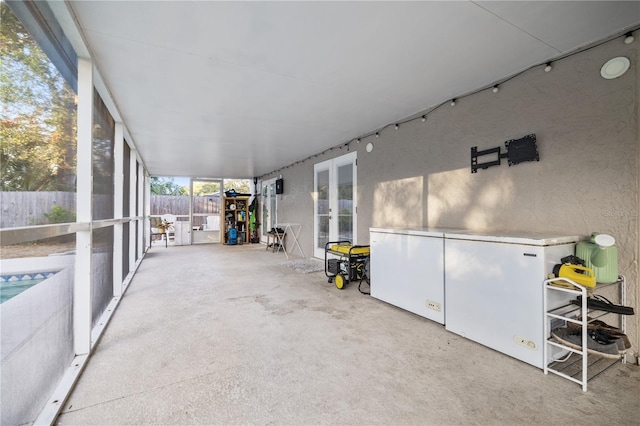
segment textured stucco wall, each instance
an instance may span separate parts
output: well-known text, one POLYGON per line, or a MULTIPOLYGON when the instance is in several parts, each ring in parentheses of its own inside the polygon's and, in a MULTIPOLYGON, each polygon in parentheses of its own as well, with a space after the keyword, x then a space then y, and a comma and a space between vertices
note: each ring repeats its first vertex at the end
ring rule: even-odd
MULTIPOLYGON (((635 70, 635 85, 633 89, 636 97, 635 102, 635 125, 636 147, 636 168, 635 166, 636 182, 635 201, 634 213, 636 220, 635 236, 636 244, 635 252, 631 253, 625 253, 625 255, 633 258, 632 262, 635 264, 636 272, 631 278, 635 284, 635 289, 630 285, 629 292, 634 300, 630 303, 635 307, 636 315, 629 321, 633 324, 629 334, 633 340, 636 353, 636 361, 640 364, 640 283, 637 282, 640 277, 640 262, 638 258, 640 254, 640 150, 640 65, 640 49, 636 45, 635 55, 636 53, 635 61, 632 65, 632 70, 635 70)), ((636 38, 639 36, 636 31, 636 38)))
MULTIPOLYGON (((628 304, 637 308, 640 295, 637 283, 640 246, 638 235, 640 141, 638 113, 638 95, 640 75, 637 65, 640 55, 637 42, 626 46, 620 38, 556 62, 549 74, 537 67, 505 83, 496 95, 489 90, 459 99, 455 107, 445 105, 430 113, 425 124, 418 120, 404 124, 397 130, 386 128, 379 138, 370 137, 350 147, 358 151, 358 241, 367 244, 369 226, 413 226, 462 228, 495 232, 508 231, 548 232, 586 237, 593 231, 612 234, 617 239, 620 272, 628 277, 628 304), (505 164, 470 174, 470 147, 476 146, 481 150, 504 145, 504 141, 530 134, 537 134, 540 161, 509 167, 505 164), (626 56, 632 63, 630 72, 615 80, 604 80, 599 74, 602 64, 616 56, 626 56), (368 154, 364 148, 367 142, 374 143, 374 150, 368 154)), ((277 172, 285 178, 285 192, 278 207, 280 220, 302 223, 301 243, 307 257, 313 253, 313 164, 346 153, 344 147, 277 172)), ((639 346, 640 314, 627 319, 629 334, 636 350, 639 346)))

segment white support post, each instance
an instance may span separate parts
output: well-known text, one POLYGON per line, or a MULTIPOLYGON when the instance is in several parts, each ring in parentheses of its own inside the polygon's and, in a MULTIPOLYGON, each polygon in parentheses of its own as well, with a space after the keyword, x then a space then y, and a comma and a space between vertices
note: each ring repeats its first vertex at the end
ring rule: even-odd
MULTIPOLYGON (((137 152, 131 148, 130 157, 130 199, 128 216, 133 217, 137 216, 136 214, 137 200, 138 196, 136 175, 137 165, 137 152)), ((139 221, 136 219, 130 221, 129 244, 129 271, 131 272, 135 269, 136 259, 136 243, 137 234, 136 230, 140 231, 139 221)))
MULTIPOLYGON (((123 202, 124 190, 123 186, 124 178, 124 166, 123 162, 124 152, 124 125, 120 122, 115 122, 114 147, 114 219, 123 219, 123 202)), ((116 223, 114 226, 113 267, 113 297, 121 297, 123 288, 122 270, 123 266, 123 223, 116 223)))
MULTIPOLYGON (((92 140, 93 122, 92 118, 93 108, 93 66, 90 60, 78 58, 78 92, 77 125, 77 221, 83 223, 91 223, 93 219, 92 214, 92 140)), ((92 306, 91 293, 91 262, 92 228, 90 225, 88 230, 76 232, 76 255, 73 300, 73 316, 74 348, 76 355, 84 355, 89 353, 91 349, 92 306)))
POLYGON ((193 239, 194 235, 193 224, 193 212, 194 208, 193 203, 193 178, 190 178, 189 191, 189 223, 188 221, 189 227, 189 245, 192 245, 194 240, 193 239))
POLYGON ((148 217, 149 213, 148 202, 150 194, 150 187, 148 183, 148 177, 141 162, 138 165, 138 174, 139 178, 138 185, 138 213, 142 218, 139 222, 139 233, 138 258, 141 258, 146 248, 150 246, 150 225, 146 218, 148 217))

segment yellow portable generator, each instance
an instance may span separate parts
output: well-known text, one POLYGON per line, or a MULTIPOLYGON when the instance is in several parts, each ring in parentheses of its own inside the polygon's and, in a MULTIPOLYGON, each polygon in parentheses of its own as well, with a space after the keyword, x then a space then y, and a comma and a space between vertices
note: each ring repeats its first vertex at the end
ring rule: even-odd
POLYGON ((342 289, 351 281, 359 281, 358 290, 364 294, 370 294, 361 290, 362 280, 369 284, 367 272, 368 263, 370 255, 370 246, 366 245, 352 245, 349 240, 328 242, 325 246, 325 274, 328 278, 329 283, 334 283, 338 289, 342 289))

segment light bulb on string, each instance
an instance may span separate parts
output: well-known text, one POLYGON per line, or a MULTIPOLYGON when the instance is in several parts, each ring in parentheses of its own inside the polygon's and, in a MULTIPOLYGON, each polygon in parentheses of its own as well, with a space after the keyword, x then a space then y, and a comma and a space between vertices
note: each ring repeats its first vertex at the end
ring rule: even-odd
POLYGON ((632 44, 635 39, 632 33, 633 32, 630 32, 626 34, 625 35, 624 43, 627 44, 632 44))
POLYGON ((545 72, 550 72, 552 69, 552 65, 550 61, 549 63, 547 63, 544 69, 545 72))

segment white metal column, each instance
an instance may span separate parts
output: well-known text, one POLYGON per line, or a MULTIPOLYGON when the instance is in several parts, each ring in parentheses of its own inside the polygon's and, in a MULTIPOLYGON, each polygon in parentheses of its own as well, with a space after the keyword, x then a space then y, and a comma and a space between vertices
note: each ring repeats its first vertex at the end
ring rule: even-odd
POLYGON ((136 215, 136 208, 138 204, 137 177, 136 173, 137 167, 137 152, 131 146, 130 157, 130 162, 129 166, 130 170, 130 193, 129 212, 127 212, 127 217, 134 218, 129 223, 129 271, 133 271, 136 263, 136 247, 138 231, 140 227, 138 219, 135 219, 136 215))
MULTIPOLYGON (((124 166, 123 162, 124 152, 124 127, 122 122, 116 122, 114 136, 114 219, 123 219, 123 202, 124 190, 123 186, 124 178, 124 166)), ((115 222, 114 227, 113 266, 113 297, 119 297, 122 295, 123 285, 122 275, 123 261, 123 222, 115 222)))
MULTIPOLYGON (((92 135, 93 125, 92 121, 93 105, 93 66, 90 60, 78 58, 78 96, 77 119, 77 209, 77 222, 92 223, 92 211, 92 135)), ((73 316, 74 348, 77 355, 88 354, 91 349, 92 306, 91 297, 91 263, 92 225, 88 230, 76 232, 76 251, 75 274, 73 292, 73 316)))
POLYGON ((138 174, 139 178, 138 187, 138 214, 140 218, 138 221, 139 227, 139 233, 138 258, 141 258, 144 252, 150 245, 150 222, 145 218, 148 218, 150 214, 150 204, 149 206, 150 192, 149 177, 141 163, 138 164, 138 174))

